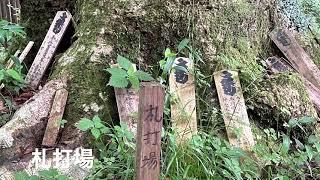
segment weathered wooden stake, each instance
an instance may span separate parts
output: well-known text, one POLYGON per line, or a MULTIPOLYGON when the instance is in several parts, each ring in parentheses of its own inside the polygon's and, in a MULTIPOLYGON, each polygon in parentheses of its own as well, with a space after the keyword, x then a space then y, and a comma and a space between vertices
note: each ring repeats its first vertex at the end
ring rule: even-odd
MULTIPOLYGON (((114 88, 118 110, 120 121, 121 122, 123 122, 127 124, 130 131, 135 135, 136 135, 137 131, 138 111, 139 99, 139 93, 138 91, 133 89, 134 88, 114 88)), ((113 67, 117 67, 119 65, 115 64, 111 66, 113 67)), ((136 70, 136 66, 137 65, 133 64, 135 70, 136 70)))
POLYGON ((137 144, 136 167, 136 180, 155 180, 159 179, 160 169, 160 163, 161 141, 161 136, 163 119, 164 97, 164 90, 160 84, 148 82, 148 83, 141 83, 139 106, 139 118, 137 136, 137 144))
POLYGON ((52 147, 55 145, 58 134, 59 133, 60 125, 59 121, 62 120, 63 115, 67 100, 68 95, 68 91, 65 89, 59 89, 61 90, 57 90, 57 91, 54 98, 50 114, 48 120, 47 126, 44 137, 42 143, 43 146, 48 147, 52 147))
MULTIPOLYGON (((21 63, 22 63, 27 55, 30 51, 34 44, 33 40, 32 42, 31 40, 20 55, 19 57, 18 56, 20 52, 20 50, 17 51, 14 56, 15 56, 19 58, 19 61, 21 63)), ((11 60, 10 59, 8 66, 7 64, 7 69, 13 68, 12 67, 14 64, 15 63, 11 60)))
POLYGON ((21 54, 20 54, 19 58, 20 62, 23 62, 26 57, 30 51, 34 44, 34 42, 32 41, 30 41, 25 48, 21 54))
MULTIPOLYGON (((320 111, 320 90, 316 87, 310 82, 305 78, 301 76, 299 76, 304 83, 306 89, 309 95, 311 101, 313 102, 314 106, 319 113, 320 111)), ((285 65, 280 59, 276 57, 271 57, 266 60, 266 61, 268 68, 273 74, 277 74, 283 72, 287 72, 295 70, 285 65), (285 66, 285 69, 284 67, 285 66)))
POLYGON ((219 99, 221 109, 226 128, 227 133, 230 144, 240 148, 249 152, 255 143, 253 135, 250 126, 250 124, 241 87, 239 78, 237 72, 224 70, 224 71, 215 72, 214 77, 219 99))
POLYGON ((123 122, 127 124, 130 131, 134 134, 136 134, 137 130, 138 111, 139 99, 139 95, 138 91, 137 91, 132 88, 126 89, 116 88, 114 89, 115 91, 116 99, 118 110, 120 121, 121 122, 123 122))
MULTIPOLYGON (((185 72, 181 70, 176 70, 175 72, 170 74, 169 82, 171 97, 171 113, 172 125, 177 136, 177 142, 184 142, 191 139, 192 135, 197 134, 197 129, 196 106, 196 100, 195 89, 194 78, 193 74, 185 72)), ((192 70, 193 68, 192 62, 187 58, 177 58, 174 65, 184 67, 185 69, 192 70)))
POLYGON ((298 43, 294 37, 289 31, 280 29, 274 29, 270 34, 270 36, 273 41, 288 59, 291 63, 294 69, 298 71, 301 75, 309 81, 316 87, 320 90, 320 71, 310 57, 298 43))
POLYGON ((38 86, 56 50, 70 22, 72 17, 70 13, 65 11, 59 11, 56 15, 45 38, 31 67, 26 77, 26 81, 28 85, 32 88, 36 89, 38 86))

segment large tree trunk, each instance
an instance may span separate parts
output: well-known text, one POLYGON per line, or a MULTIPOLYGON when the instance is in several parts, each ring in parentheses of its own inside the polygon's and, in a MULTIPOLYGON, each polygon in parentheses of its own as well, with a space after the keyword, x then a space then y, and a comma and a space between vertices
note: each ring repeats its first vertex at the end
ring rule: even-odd
MULTIPOLYGON (((275 0, 256 0, 222 1, 162 0, 133 0, 129 1, 109 0, 78 0, 74 5, 74 14, 76 25, 76 40, 66 52, 65 51, 54 65, 50 79, 69 77, 68 85, 69 97, 64 118, 69 122, 62 134, 60 144, 67 144, 73 147, 78 145, 82 138, 75 129, 74 124, 83 117, 90 117, 97 114, 106 121, 118 119, 113 89, 106 86, 109 77, 103 69, 109 67, 110 63, 115 61, 117 53, 129 58, 143 69, 152 72, 156 69, 166 47, 175 48, 182 39, 189 38, 194 49, 201 53, 204 63, 196 64, 204 75, 208 76, 207 81, 212 82, 210 78, 214 71, 226 68, 234 70, 240 70, 240 76, 245 95, 247 105, 253 110, 249 112, 254 119, 259 121, 269 112, 276 115, 270 115, 270 120, 277 120, 280 116, 282 121, 286 121, 293 117, 310 116, 316 116, 315 111, 306 92, 302 82, 294 75, 279 75, 268 81, 263 78, 265 73, 261 61, 272 55, 281 55, 273 46, 268 36, 269 32, 276 26, 287 28, 282 16, 277 13, 275 0), (288 110, 291 114, 283 115, 283 108, 288 110), (293 105, 289 102, 299 96, 293 105), (295 80, 289 81, 283 80, 283 78, 290 78, 295 80), (287 98, 282 98, 285 93, 287 98)), ((199 96, 198 107, 198 118, 201 124, 215 125, 222 122, 218 111, 219 107, 214 86, 210 88, 200 87, 198 83, 197 91, 199 96)), ((39 23, 36 18, 40 15, 32 12, 35 6, 28 6, 28 13, 22 14, 30 17, 35 25, 39 23)), ((25 0, 22 4, 38 3, 42 4, 46 2, 36 0, 25 0)), ((33 35, 38 29, 27 28, 33 35)), ((54 17, 52 12, 49 17, 54 17)), ((38 31, 43 32, 45 28, 38 31)), ((70 1, 60 1, 65 3, 70 1)))
MULTIPOLYGON (((76 30, 75 35, 77 39, 55 64, 51 78, 69 77, 68 89, 70 94, 65 115, 69 125, 63 133, 61 143, 69 143, 76 136, 73 124, 83 117, 90 117, 97 113, 105 120, 118 119, 113 89, 106 86, 109 76, 102 70, 108 67, 110 63, 115 61, 117 53, 129 58, 143 68, 150 71, 156 69, 166 47, 174 49, 183 38, 190 38, 194 49, 201 53, 204 63, 197 64, 204 75, 211 76, 215 70, 226 68, 241 71, 240 76, 245 93, 246 102, 253 110, 250 114, 257 119, 264 117, 266 112, 271 112, 276 116, 270 115, 270 120, 277 120, 279 116, 285 121, 291 118, 308 115, 315 116, 315 112, 304 88, 300 88, 303 83, 294 76, 276 76, 274 80, 265 81, 263 77, 265 72, 260 62, 271 55, 281 55, 274 47, 268 36, 269 32, 276 26, 286 28, 286 21, 277 11, 275 0, 259 1, 201 1, 179 0, 174 1, 160 0, 150 1, 144 0, 124 1, 110 0, 106 1, 98 0, 80 0, 75 4, 76 30), (288 95, 284 98, 281 86, 293 89, 294 93, 288 95), (263 100, 267 92, 271 93, 271 86, 277 87, 268 100, 263 100), (302 97, 292 106, 288 101, 295 97, 302 97), (283 115, 283 108, 293 112, 288 115, 283 115), (280 81, 284 78, 297 79, 290 81, 280 81)), ((219 113, 212 109, 219 109, 215 92, 211 89, 198 87, 197 90, 201 98, 206 101, 209 105, 199 102, 198 106, 199 110, 198 118, 206 122, 221 119, 219 113)))

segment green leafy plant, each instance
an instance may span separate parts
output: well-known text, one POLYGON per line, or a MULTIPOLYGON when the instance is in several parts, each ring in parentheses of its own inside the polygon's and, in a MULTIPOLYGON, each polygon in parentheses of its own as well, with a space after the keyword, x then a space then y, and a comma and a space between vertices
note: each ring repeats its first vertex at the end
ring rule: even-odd
POLYGON ((189 72, 188 71, 185 67, 176 65, 174 65, 175 60, 177 56, 182 50, 186 48, 189 42, 189 39, 183 39, 178 46, 178 53, 173 52, 170 48, 166 48, 165 52, 164 53, 164 59, 160 60, 159 62, 160 68, 162 71, 162 72, 159 78, 160 83, 163 84, 167 82, 168 75, 173 71, 171 70, 180 70, 185 72, 189 72))
POLYGON ((83 131, 85 131, 90 130, 91 134, 96 138, 94 139, 99 139, 101 135, 107 132, 108 132, 108 128, 106 128, 106 127, 98 116, 94 116, 92 120, 90 119, 84 118, 79 121, 76 125, 77 128, 83 131))
POLYGON ((23 29, 23 27, 19 26, 20 25, 10 23, 4 20, 1 20, 0 23, 0 75, 0 83, 2 84, 8 89, 16 92, 23 87, 24 83, 22 71, 22 66, 18 58, 13 55, 15 51, 24 38, 25 38, 26 34, 23 29), (15 62, 13 67, 7 67, 9 66, 7 65, 11 63, 11 61, 15 62))
POLYGON ((68 180, 71 178, 67 177, 69 176, 63 175, 56 169, 51 169, 47 170, 43 170, 38 172, 39 175, 34 175, 30 176, 27 172, 24 171, 18 172, 14 174, 15 180, 43 180, 41 179, 50 180, 68 180))
POLYGON ((65 127, 65 124, 69 121, 62 119, 58 121, 60 127, 63 128, 65 127))
POLYGON ((129 82, 133 88, 137 90, 140 86, 140 82, 143 81, 150 81, 154 80, 151 75, 143 71, 139 70, 135 70, 133 63, 132 63, 126 58, 122 56, 118 55, 117 59, 118 67, 114 67, 108 68, 105 70, 111 74, 111 76, 108 85, 111 86, 118 88, 126 88, 129 86, 129 82))
POLYGON ((96 115, 92 120, 84 118, 79 121, 77 126, 79 130, 86 131, 90 131, 95 139, 92 143, 99 155, 98 160, 95 160, 93 169, 91 175, 87 178, 91 180, 98 179, 134 179, 134 164, 135 156, 134 158, 135 146, 134 137, 133 133, 128 130, 128 126, 126 124, 120 123, 120 126, 116 126, 112 127, 109 125, 105 126, 103 121, 96 115))

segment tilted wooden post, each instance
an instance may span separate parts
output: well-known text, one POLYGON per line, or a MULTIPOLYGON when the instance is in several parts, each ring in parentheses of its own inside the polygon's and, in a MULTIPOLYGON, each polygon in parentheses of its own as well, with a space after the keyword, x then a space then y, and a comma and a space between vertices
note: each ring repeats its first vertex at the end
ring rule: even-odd
POLYGON ((42 145, 48 147, 52 147, 55 145, 59 131, 60 127, 60 123, 59 123, 62 119, 64 112, 67 100, 68 95, 68 91, 65 89, 59 89, 61 90, 57 90, 53 101, 50 114, 48 120, 47 126, 42 143, 42 145))
MULTIPOLYGON (((176 135, 177 135, 177 142, 184 142, 191 139, 192 135, 197 134, 197 128, 196 105, 196 99, 195 90, 194 75, 189 72, 187 72, 180 70, 176 70, 175 72, 170 74, 169 82, 171 98, 171 113, 172 125, 176 135)), ((191 70, 193 69, 193 65, 189 58, 177 58, 174 65, 183 67, 186 69, 191 70)))
POLYGON ((46 70, 47 69, 54 54, 70 22, 72 17, 70 13, 66 11, 59 11, 57 13, 43 42, 27 75, 26 77, 26 81, 28 85, 32 88, 36 89, 38 86, 46 70))
POLYGON ((164 90, 159 83, 155 83, 150 82, 146 83, 142 83, 140 91, 139 112, 139 118, 137 134, 137 138, 136 171, 136 180, 155 180, 159 179, 160 169, 160 163, 161 141, 161 136, 163 119, 164 99, 164 90))
MULTIPOLYGON (((20 52, 20 50, 16 52, 14 56, 15 56, 19 58, 19 61, 21 63, 22 63, 27 55, 30 51, 34 44, 33 40, 32 42, 31 40, 20 55, 19 57, 18 56, 20 52)), ((7 69, 13 68, 11 67, 15 64, 14 63, 11 59, 7 65, 7 69)))
POLYGON ((227 133, 230 144, 237 147, 241 148, 241 149, 250 151, 255 144, 253 135, 250 126, 250 124, 240 83, 239 77, 237 72, 224 70, 224 71, 215 72, 214 75, 215 83, 217 90, 221 109, 226 128, 227 133))
POLYGON ((31 40, 27 45, 23 51, 20 55, 19 58, 20 62, 23 62, 26 57, 32 48, 34 44, 33 40, 32 42, 31 40))
POLYGON ((320 71, 310 57, 298 43, 294 37, 289 31, 280 29, 274 29, 270 34, 270 36, 273 41, 288 59, 294 68, 296 70, 305 78, 310 82, 316 87, 320 90, 320 71))

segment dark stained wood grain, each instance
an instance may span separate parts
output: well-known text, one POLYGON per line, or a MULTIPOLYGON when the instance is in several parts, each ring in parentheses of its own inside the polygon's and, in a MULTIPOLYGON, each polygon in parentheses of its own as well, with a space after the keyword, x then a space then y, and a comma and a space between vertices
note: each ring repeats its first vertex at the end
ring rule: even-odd
POLYGON ((147 82, 149 83, 142 83, 140 91, 139 110, 139 118, 137 134, 137 143, 136 166, 136 180, 159 180, 160 168, 161 135, 163 119, 164 97, 164 89, 159 84, 155 83, 147 82))

